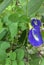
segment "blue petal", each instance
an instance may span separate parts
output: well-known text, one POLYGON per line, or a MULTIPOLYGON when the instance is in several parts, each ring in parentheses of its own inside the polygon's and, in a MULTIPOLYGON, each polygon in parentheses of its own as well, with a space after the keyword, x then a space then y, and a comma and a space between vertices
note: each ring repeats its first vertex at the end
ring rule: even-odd
POLYGON ((41 34, 39 29, 36 29, 34 28, 30 30, 28 36, 28 41, 32 44, 30 45, 36 46, 36 47, 41 45, 42 43, 43 45, 43 42, 41 34))
POLYGON ((31 22, 32 26, 34 27, 38 26, 39 28, 41 25, 41 21, 37 19, 32 19, 31 22))

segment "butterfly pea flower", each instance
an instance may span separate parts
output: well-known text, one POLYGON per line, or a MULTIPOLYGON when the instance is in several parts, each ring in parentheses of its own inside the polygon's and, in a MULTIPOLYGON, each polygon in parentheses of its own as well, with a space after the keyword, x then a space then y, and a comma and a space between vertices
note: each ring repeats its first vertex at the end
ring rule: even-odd
POLYGON ((41 21, 37 19, 32 19, 31 21, 31 25, 34 27, 39 27, 39 29, 41 25, 41 21))
POLYGON ((28 38, 28 40, 32 46, 38 47, 39 46, 43 44, 43 42, 40 29, 41 24, 40 20, 36 19, 32 19, 31 24, 33 27, 30 31, 29 29, 28 38))

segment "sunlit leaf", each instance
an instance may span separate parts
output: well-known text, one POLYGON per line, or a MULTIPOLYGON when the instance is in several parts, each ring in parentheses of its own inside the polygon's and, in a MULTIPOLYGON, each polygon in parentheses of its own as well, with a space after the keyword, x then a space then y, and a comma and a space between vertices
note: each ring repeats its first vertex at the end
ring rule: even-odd
POLYGON ((10 46, 10 43, 5 41, 6 42, 2 41, 0 43, 1 44, 0 49, 4 51, 6 51, 6 48, 7 50, 10 46))
POLYGON ((4 0, 0 5, 0 15, 2 13, 4 9, 8 6, 11 1, 12 0, 4 0))
POLYGON ((11 23, 9 26, 10 33, 12 38, 16 37, 18 30, 18 23, 16 21, 15 23, 11 23))
POLYGON ((16 53, 14 52, 10 52, 10 57, 9 55, 10 59, 10 60, 14 60, 15 62, 16 57, 16 53))

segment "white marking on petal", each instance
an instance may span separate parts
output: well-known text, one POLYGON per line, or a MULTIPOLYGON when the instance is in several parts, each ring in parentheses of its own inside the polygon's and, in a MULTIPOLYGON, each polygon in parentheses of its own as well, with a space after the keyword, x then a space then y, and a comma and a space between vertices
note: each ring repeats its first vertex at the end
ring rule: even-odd
POLYGON ((39 39, 35 33, 34 35, 34 30, 36 29, 33 29, 32 32, 33 36, 35 40, 39 41, 39 39))

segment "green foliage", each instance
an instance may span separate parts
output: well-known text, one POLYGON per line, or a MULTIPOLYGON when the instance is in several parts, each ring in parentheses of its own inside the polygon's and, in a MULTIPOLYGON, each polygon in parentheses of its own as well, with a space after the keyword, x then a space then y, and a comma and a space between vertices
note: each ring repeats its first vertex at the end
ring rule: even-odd
POLYGON ((44 24, 44 14, 41 18, 41 20, 44 24))
POLYGON ((41 15, 44 16, 44 6, 43 5, 39 8, 38 12, 40 16, 41 15))
POLYGON ((18 23, 11 23, 9 26, 10 34, 11 32, 11 37, 13 38, 15 38, 13 37, 17 35, 18 27, 18 23))
POLYGON ((0 62, 1 64, 5 63, 5 60, 7 56, 5 52, 6 51, 4 51, 0 49, 0 62))
POLYGON ((4 2, 2 1, 4 0, 0 0, 0 3, 4 2))
POLYGON ((25 65, 24 61, 21 61, 17 64, 20 65, 25 65))
POLYGON ((28 8, 29 16, 33 14, 38 10, 41 5, 43 1, 44 0, 35 0, 37 1, 33 0, 30 0, 28 6, 28 8))
POLYGON ((10 59, 11 60, 15 60, 16 58, 16 53, 14 52, 10 52, 10 57, 9 55, 10 59))
POLYGON ((4 27, 0 32, 0 40, 3 39, 4 36, 6 35, 7 31, 4 27))
POLYGON ((41 61, 40 57, 36 54, 32 55, 31 54, 31 58, 30 65, 36 65, 34 64, 39 65, 40 60, 41 61), (34 61, 33 62, 33 60, 34 60, 34 61))
POLYGON ((41 32, 43 39, 44 41, 44 31, 41 32))
POLYGON ((17 65, 17 61, 16 60, 12 62, 12 65, 17 65))
POLYGON ((19 17, 17 13, 13 13, 13 14, 9 16, 9 20, 13 22, 15 22, 19 21, 19 19, 18 21, 19 17))
POLYGON ((11 65, 11 62, 9 58, 7 58, 5 64, 6 65, 11 65))
POLYGON ((12 0, 4 0, 0 5, 0 15, 4 9, 8 6, 11 1, 12 0))
POLYGON ((44 58, 42 58, 41 63, 40 65, 43 65, 44 63, 44 58))
MULTIPOLYGON (((35 17, 39 19, 44 23, 44 0, 0 0, 0 65, 36 65, 34 64, 39 65, 43 65, 44 63, 44 56, 43 58, 44 54, 44 52, 43 48, 41 52, 41 48, 42 46, 36 48, 31 46, 32 45, 28 44, 28 31, 30 26, 29 23, 32 17, 35 17)), ((42 36, 44 42, 44 30, 42 31, 42 30, 41 31, 42 36)), ((42 27, 41 25, 41 30, 42 28, 44 28, 44 26, 42 27)), ((43 47, 44 49, 44 45, 43 43, 43 47)))
POLYGON ((4 51, 6 51, 6 48, 7 50, 10 46, 9 42, 4 41, 6 42, 2 41, 0 43, 1 44, 0 49, 4 51))
POLYGON ((24 57, 24 50, 22 49, 18 49, 16 50, 17 58, 18 60, 22 60, 24 57))

